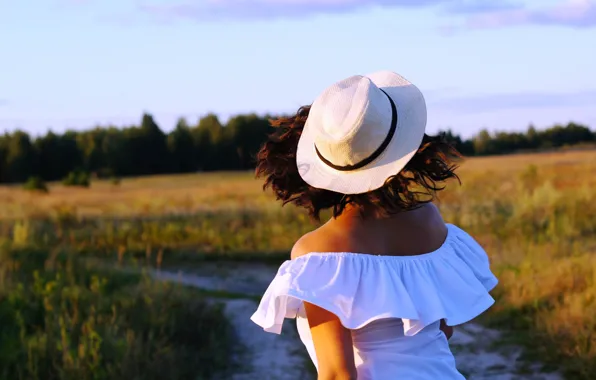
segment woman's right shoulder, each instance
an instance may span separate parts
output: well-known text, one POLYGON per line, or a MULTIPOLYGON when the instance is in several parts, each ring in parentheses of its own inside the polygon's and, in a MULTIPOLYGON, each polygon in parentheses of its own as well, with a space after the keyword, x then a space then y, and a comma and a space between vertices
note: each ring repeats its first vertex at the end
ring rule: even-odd
POLYGON ((336 251, 336 247, 335 236, 328 229, 326 225, 322 225, 316 229, 305 234, 296 241, 291 250, 291 259, 295 259, 297 258, 313 252, 327 252, 336 251))
POLYGON ((319 230, 315 230, 305 234, 296 241, 293 246, 290 255, 292 260, 305 255, 309 253, 314 251, 315 244, 317 232, 319 230))

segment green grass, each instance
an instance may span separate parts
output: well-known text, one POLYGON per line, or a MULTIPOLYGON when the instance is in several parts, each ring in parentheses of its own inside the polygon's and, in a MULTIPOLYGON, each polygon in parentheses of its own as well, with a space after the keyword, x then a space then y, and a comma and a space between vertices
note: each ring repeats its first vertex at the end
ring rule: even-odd
MULTIPOLYGON (((467 230, 486 248, 500 282, 494 293, 497 303, 481 321, 505 331, 519 344, 526 346, 526 358, 545 362, 546 369, 560 369, 571 379, 592 379, 596 369, 596 308, 596 149, 587 151, 477 158, 466 161, 460 172, 463 183, 461 187, 450 183, 438 203, 446 220, 467 230)), ((70 251, 85 257, 103 258, 115 263, 139 262, 152 266, 191 266, 206 260, 265 261, 276 264, 286 258, 294 240, 315 227, 302 211, 290 207, 280 208, 269 194, 263 193, 250 173, 207 174, 126 179, 116 188, 108 183, 94 183, 90 189, 67 189, 51 183, 49 194, 30 193, 17 188, 0 188, 0 241, 15 247, 33 247, 37 249, 70 251)))
POLYGON ((230 347, 231 328, 223 315, 221 307, 206 302, 201 292, 175 285, 154 281, 144 276, 93 267, 71 257, 48 254, 48 250, 22 249, 2 249, 0 261, 0 378, 9 380, 26 379, 60 380, 113 379, 200 379, 219 378, 230 365, 230 347))
POLYGON ((216 253, 221 257, 238 252, 256 252, 260 255, 282 251, 287 251, 292 239, 312 228, 305 215, 287 208, 273 212, 264 212, 260 210, 242 210, 211 212, 199 212, 192 215, 176 216, 161 216, 149 218, 112 218, 108 217, 91 219, 79 218, 74 215, 64 214, 54 218, 42 218, 13 221, 0 221, 0 239, 18 246, 33 245, 43 247, 68 246, 77 250, 112 253, 117 251, 132 252, 146 252, 147 256, 163 254, 163 251, 191 251, 205 254, 216 253))

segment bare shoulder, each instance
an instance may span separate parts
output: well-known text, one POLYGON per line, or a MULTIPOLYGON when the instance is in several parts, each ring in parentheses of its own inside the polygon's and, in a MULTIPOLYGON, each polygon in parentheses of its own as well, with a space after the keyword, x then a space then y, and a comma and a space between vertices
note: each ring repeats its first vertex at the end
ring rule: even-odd
POLYGON ((328 223, 304 235, 296 241, 291 252, 291 258, 295 259, 313 252, 323 253, 328 252, 401 252, 405 254, 415 254, 412 252, 428 252, 443 243, 447 232, 447 227, 438 207, 432 203, 428 203, 413 211, 409 212, 407 216, 382 224, 375 223, 368 227, 355 227, 332 223, 328 223))
POLYGON ((440 222, 440 223, 444 224, 445 222, 439 209, 434 203, 428 203, 427 206, 429 210, 429 211, 432 215, 432 216, 435 220, 440 222))
POLYGON ((307 233, 297 240, 292 249, 291 254, 291 258, 294 259, 305 255, 312 252, 322 252, 334 249, 332 243, 333 239, 326 225, 320 227, 308 233, 307 233))
POLYGON ((303 256, 313 251, 314 245, 316 238, 317 230, 307 233, 297 240, 292 248, 291 253, 291 259, 295 259, 299 257, 303 256))

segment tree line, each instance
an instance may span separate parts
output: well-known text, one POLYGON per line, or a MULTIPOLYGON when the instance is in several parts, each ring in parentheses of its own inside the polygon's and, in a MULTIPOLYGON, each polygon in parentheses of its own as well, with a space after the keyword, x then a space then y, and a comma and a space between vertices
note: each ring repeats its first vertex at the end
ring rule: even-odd
MULTIPOLYGON (((254 157, 267 135, 273 131, 269 124, 270 115, 260 116, 255 114, 237 115, 223 124, 215 114, 208 114, 192 126, 182 117, 171 132, 166 133, 159 127, 150 114, 144 114, 139 125, 120 128, 114 126, 100 127, 84 131, 68 131, 59 135, 49 130, 45 135, 33 138, 27 133, 20 130, 0 135, 0 183, 19 183, 35 176, 45 181, 63 180, 74 172, 92 173, 100 177, 119 177, 188 172, 226 170, 244 170, 254 168, 254 157)), ((443 132, 465 156, 505 154, 523 150, 545 149, 596 141, 596 133, 586 126, 571 122, 566 125, 558 125, 542 130, 530 126, 527 131, 514 133, 481 131, 471 139, 464 139, 450 130, 443 132)))

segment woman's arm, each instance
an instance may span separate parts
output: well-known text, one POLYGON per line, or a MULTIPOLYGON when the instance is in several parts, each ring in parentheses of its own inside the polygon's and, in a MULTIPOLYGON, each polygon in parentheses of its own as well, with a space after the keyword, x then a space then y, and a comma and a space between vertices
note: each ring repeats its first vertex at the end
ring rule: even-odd
POLYGON ((440 328, 446 336, 448 340, 452 337, 453 333, 454 330, 452 326, 450 326, 446 325, 446 323, 444 319, 441 319, 440 324, 440 328))
POLYGON ((332 313, 315 305, 305 302, 305 308, 315 349, 318 365, 318 380, 357 380, 357 374, 354 359, 351 332, 342 325, 338 317, 332 313))

